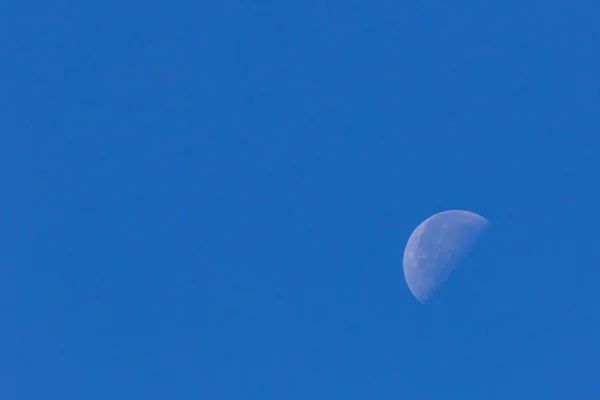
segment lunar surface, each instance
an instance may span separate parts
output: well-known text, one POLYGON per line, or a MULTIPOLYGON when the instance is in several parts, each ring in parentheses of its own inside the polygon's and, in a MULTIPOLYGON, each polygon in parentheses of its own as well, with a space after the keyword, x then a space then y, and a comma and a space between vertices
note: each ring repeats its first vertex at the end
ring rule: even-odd
POLYGON ((479 215, 468 211, 458 210, 451 210, 438 213, 422 222, 412 233, 405 248, 403 259, 403 268, 406 281, 410 290, 419 302, 423 303, 435 293, 446 281, 459 262, 462 256, 466 255, 483 232, 489 223, 486 219, 479 215))

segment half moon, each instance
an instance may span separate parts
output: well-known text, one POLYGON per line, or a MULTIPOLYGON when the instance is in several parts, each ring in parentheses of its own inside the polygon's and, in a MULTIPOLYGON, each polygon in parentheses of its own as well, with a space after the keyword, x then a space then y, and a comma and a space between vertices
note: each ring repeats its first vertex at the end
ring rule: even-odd
POLYGON ((406 281, 410 290, 419 302, 423 303, 441 287, 442 287, 463 256, 467 254, 489 223, 484 217, 468 211, 460 210, 449 210, 434 215, 422 222, 412 233, 405 248, 403 259, 403 268, 406 281))

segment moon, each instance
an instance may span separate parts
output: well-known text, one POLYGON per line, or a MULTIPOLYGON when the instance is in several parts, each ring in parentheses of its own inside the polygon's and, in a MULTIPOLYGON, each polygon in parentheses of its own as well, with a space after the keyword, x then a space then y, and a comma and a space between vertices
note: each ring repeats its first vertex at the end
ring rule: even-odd
POLYGON ((406 281, 411 292, 419 302, 423 303, 442 287, 463 256, 468 252, 489 224, 488 220, 477 214, 462 210, 451 210, 441 212, 430 217, 421 223, 412 233, 406 245, 403 258, 403 268, 406 281))

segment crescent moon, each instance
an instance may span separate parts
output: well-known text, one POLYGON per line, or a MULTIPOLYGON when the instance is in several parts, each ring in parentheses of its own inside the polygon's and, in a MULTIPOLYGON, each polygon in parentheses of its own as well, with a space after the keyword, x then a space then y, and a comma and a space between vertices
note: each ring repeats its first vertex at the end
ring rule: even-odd
POLYGON ((479 215, 465 210, 449 210, 433 215, 421 223, 412 233, 406 245, 403 258, 403 268, 406 281, 411 292, 419 302, 423 303, 442 287, 463 256, 469 251, 488 225, 490 221, 479 215))

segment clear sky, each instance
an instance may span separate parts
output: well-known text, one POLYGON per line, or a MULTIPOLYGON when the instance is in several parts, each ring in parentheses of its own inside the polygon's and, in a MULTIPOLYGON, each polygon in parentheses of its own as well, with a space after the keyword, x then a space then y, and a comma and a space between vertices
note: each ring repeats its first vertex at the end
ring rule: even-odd
POLYGON ((0 398, 8 400, 155 399, 207 400, 354 399, 460 400, 477 399, 600 399, 598 372, 600 326, 599 295, 600 103, 600 3, 555 1, 257 1, 222 0, 165 2, 132 0, 123 2, 5 1, 0 12, 0 239, 0 398), (440 211, 458 208, 476 212, 491 221, 490 229, 443 289, 424 306, 414 299, 403 280, 402 257, 407 238, 422 220, 440 211))

